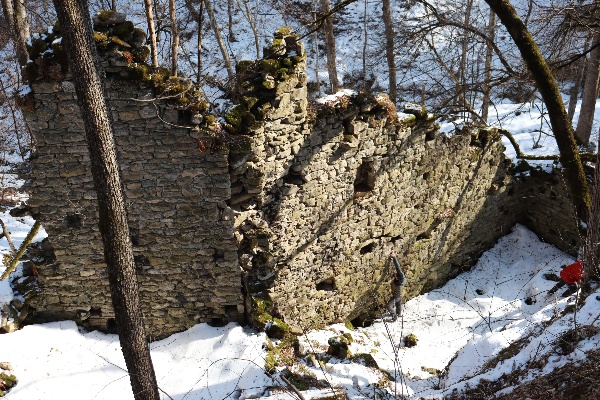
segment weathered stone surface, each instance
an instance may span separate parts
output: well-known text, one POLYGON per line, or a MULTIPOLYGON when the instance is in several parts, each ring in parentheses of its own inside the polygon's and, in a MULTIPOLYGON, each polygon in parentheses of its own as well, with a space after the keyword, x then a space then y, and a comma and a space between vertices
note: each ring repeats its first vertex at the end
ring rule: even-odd
MULTIPOLYGON (((243 85, 247 104, 254 104, 261 95, 264 101, 251 127, 244 127, 249 143, 236 148, 200 146, 199 138, 210 142, 210 137, 193 128, 174 127, 163 122, 178 123, 179 112, 158 100, 157 108, 123 99, 152 97, 147 85, 108 74, 107 92, 111 109, 146 324, 151 338, 159 338, 201 322, 243 321, 244 304, 264 304, 257 319, 284 322, 295 332, 309 327, 349 319, 359 323, 376 314, 391 293, 389 252, 396 249, 408 280, 406 295, 410 297, 438 286, 473 265, 479 255, 518 222, 525 223, 545 239, 570 252, 578 245, 577 225, 565 209, 570 209, 559 174, 518 178, 511 175, 498 137, 481 148, 469 135, 441 136, 426 111, 418 106, 409 120, 397 121, 395 110, 384 96, 346 96, 308 116, 304 57, 296 36, 278 32, 286 42, 261 66, 286 65, 287 74, 278 74, 278 87, 243 85), (543 198, 543 205, 528 202, 534 192, 543 198)), ((38 143, 38 156, 33 162, 30 205, 40 216, 55 250, 56 263, 38 268, 41 295, 31 303, 39 320, 71 318, 89 328, 108 330, 115 329, 97 221, 96 201, 83 129, 70 80, 32 85, 36 111, 25 113, 38 143)))

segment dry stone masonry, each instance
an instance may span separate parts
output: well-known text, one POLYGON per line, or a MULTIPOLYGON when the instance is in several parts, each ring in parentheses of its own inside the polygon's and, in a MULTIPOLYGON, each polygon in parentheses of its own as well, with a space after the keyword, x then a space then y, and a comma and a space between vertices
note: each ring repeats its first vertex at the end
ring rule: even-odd
MULTIPOLYGON (((265 49, 265 59, 237 64, 239 103, 219 124, 183 79, 173 79, 143 63, 147 53, 138 32, 117 14, 104 14, 95 19, 96 38, 103 55, 107 96, 113 120, 145 318, 151 337, 158 338, 202 322, 249 321, 276 334, 349 319, 358 324, 375 315, 390 293, 389 251, 395 249, 408 277, 407 296, 413 296, 438 286, 473 265, 479 255, 520 221, 546 232, 552 232, 525 200, 527 188, 513 174, 496 130, 464 131, 450 137, 440 134, 432 116, 418 106, 409 106, 401 119, 390 101, 383 95, 347 94, 320 104, 308 103, 304 52, 298 37, 285 27, 276 33, 273 44, 265 49)), ((96 201, 81 118, 66 59, 50 57, 40 50, 27 70, 32 92, 22 103, 37 142, 37 153, 32 162, 29 203, 48 232, 57 260, 37 267, 39 295, 31 304, 30 316, 39 320, 74 318, 86 327, 107 330, 115 328, 97 223, 96 201)), ((564 220, 573 229, 562 238, 572 251, 577 229, 572 220, 564 220)), ((58 47, 57 38, 46 36, 38 48, 58 47)), ((548 195, 548 207, 559 205, 548 195)))

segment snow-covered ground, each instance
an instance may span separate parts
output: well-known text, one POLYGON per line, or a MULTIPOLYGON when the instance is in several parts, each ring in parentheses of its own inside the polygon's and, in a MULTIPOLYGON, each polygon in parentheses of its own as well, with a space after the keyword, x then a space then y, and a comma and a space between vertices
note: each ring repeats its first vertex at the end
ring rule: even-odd
MULTIPOLYGON (((515 369, 525 368, 532 358, 555 353, 557 337, 573 327, 573 313, 561 314, 567 305, 574 303, 574 298, 546 297, 546 292, 555 284, 542 276, 546 273, 556 273, 562 264, 571 262, 572 258, 549 245, 539 241, 535 235, 518 224, 511 234, 501 239, 495 247, 484 254, 472 270, 457 277, 442 288, 415 298, 405 304, 402 318, 394 322, 379 320, 369 327, 350 330, 343 323, 310 332, 300 338, 300 349, 326 362, 317 368, 306 356, 292 369, 328 382, 334 387, 341 386, 352 399, 368 398, 378 385, 384 385, 393 393, 408 395, 412 398, 439 398, 453 389, 476 384, 481 377, 492 380, 515 369), (350 360, 325 357, 328 339, 345 333, 352 335, 351 354, 370 354, 379 367, 390 374, 391 382, 380 370, 362 365, 363 355, 350 360), (518 354, 501 362, 490 371, 482 371, 483 365, 512 343, 526 336, 530 338, 518 354), (403 347, 403 337, 414 333, 419 343, 413 348, 403 347), (529 297, 536 301, 529 305, 524 302, 529 297), (447 372, 439 376, 435 370, 447 372), (553 320, 549 326, 541 324, 553 320)), ((81 331, 72 321, 26 326, 15 333, 0 335, 0 362, 10 362, 19 381, 6 398, 29 400, 54 398, 101 399, 133 399, 117 335, 81 331)), ((263 371, 267 354, 265 335, 233 324, 220 328, 201 324, 150 345, 160 388, 164 399, 241 399, 268 395, 268 387, 275 384, 263 371)), ((600 336, 596 335, 579 343, 576 350, 567 356, 550 355, 546 371, 572 360, 585 357, 585 351, 598 346, 600 336)), ((599 291, 592 294, 578 312, 577 321, 580 325, 593 324, 600 327, 599 291)), ((1 216, 16 232, 26 232, 30 220, 16 221, 6 213, 1 216)), ((279 393, 268 398, 292 398, 289 393, 279 393)), ((0 243, 3 253, 7 250, 4 238, 0 243)), ((16 244, 22 235, 14 235, 16 244)))

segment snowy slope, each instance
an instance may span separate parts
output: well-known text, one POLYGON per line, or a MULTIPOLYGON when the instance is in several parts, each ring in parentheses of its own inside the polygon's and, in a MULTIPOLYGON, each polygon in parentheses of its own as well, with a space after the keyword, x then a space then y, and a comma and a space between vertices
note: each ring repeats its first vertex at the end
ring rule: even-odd
MULTIPOLYGON (((573 327, 573 313, 561 313, 575 298, 546 298, 545 292, 555 284, 543 278, 543 274, 558 271, 561 264, 573 261, 569 256, 542 242, 524 227, 517 225, 511 234, 501 239, 495 247, 483 255, 472 271, 462 274, 442 288, 410 300, 404 307, 403 317, 395 322, 379 320, 369 327, 350 330, 340 323, 321 330, 307 332, 300 340, 300 350, 327 361, 317 369, 308 357, 301 358, 293 369, 327 381, 333 386, 342 386, 352 399, 368 398, 380 384, 393 393, 436 399, 454 390, 476 385, 481 377, 492 380, 515 369, 525 369, 533 357, 549 359, 542 372, 547 373, 557 366, 585 357, 585 351, 598 346, 600 335, 595 335, 579 343, 576 350, 565 356, 557 352, 556 339, 573 327), (324 357, 328 339, 347 332, 354 338, 349 348, 353 354, 370 354, 381 369, 387 371, 395 382, 390 382, 379 370, 362 365, 357 357, 353 361, 324 357), (512 343, 525 337, 523 348, 488 371, 483 371, 483 365, 512 343), (402 347, 402 338, 411 333, 418 337, 418 344, 413 348, 402 347), (529 306, 524 301, 529 297, 537 301, 529 306), (447 371, 438 377, 436 370, 447 371)), ((72 321, 47 324, 30 326, 11 334, 0 335, 0 361, 10 362, 20 382, 6 398, 32 400, 54 398, 59 392, 63 398, 92 399, 132 399, 117 337, 96 332, 82 333, 72 321)), ((253 393, 268 395, 267 387, 274 383, 262 372, 266 355, 264 335, 230 324, 221 329, 199 324, 191 329, 152 344, 151 348, 160 388, 173 399, 207 399, 248 397, 253 393)), ((578 313, 577 322, 581 325, 592 324, 600 328, 598 291, 590 295, 578 313)), ((289 398, 284 392, 269 398, 289 398)), ((530 379, 536 370, 531 369, 530 379)))

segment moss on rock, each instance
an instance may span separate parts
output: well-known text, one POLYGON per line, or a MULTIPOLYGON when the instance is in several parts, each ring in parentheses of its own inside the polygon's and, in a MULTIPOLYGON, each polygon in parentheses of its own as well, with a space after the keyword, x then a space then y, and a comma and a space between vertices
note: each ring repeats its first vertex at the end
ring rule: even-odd
POLYGON ((122 40, 126 41, 130 40, 134 32, 134 27, 133 22, 129 21, 125 21, 123 22, 118 24, 114 26, 112 30, 114 35, 118 36, 122 40))

